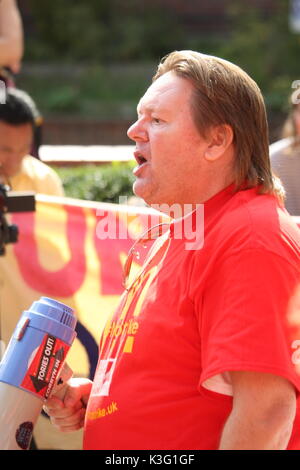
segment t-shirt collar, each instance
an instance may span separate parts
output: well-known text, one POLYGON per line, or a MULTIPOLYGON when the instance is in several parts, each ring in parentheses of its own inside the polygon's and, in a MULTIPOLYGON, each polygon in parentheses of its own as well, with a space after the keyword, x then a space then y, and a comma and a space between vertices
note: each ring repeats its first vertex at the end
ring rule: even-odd
POLYGON ((190 231, 194 232, 200 228, 196 225, 202 222, 200 220, 206 221, 210 218, 222 208, 227 201, 231 199, 235 192, 235 184, 233 183, 228 186, 210 198, 206 201, 197 205, 197 207, 191 212, 187 214, 183 217, 175 219, 171 222, 170 227, 170 237, 172 238, 176 237, 176 234, 182 233, 184 239, 190 231))

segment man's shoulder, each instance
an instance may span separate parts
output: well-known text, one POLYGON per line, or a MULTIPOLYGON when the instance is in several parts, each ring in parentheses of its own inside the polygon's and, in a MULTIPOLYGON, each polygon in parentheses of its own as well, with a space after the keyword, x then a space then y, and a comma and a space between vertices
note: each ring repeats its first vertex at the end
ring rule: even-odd
POLYGON ((32 155, 29 154, 25 156, 23 160, 23 164, 27 167, 38 168, 49 168, 48 165, 47 165, 37 158, 32 156, 32 155))
POLYGON ((228 215, 228 220, 230 224, 236 225, 243 230, 247 227, 250 227, 251 232, 256 233, 263 231, 270 232, 274 231, 277 233, 281 228, 283 223, 286 226, 294 226, 293 220, 289 213, 285 210, 284 205, 275 195, 269 194, 261 194, 257 191, 253 189, 239 192, 236 197, 236 201, 228 215))
POLYGON ((270 220, 275 220, 277 212, 283 209, 275 196, 268 194, 259 194, 257 187, 252 189, 238 191, 232 198, 228 206, 228 210, 224 211, 224 217, 223 224, 231 226, 236 226, 242 229, 251 225, 257 229, 270 223, 270 220))
POLYGON ((230 249, 261 249, 275 252, 280 255, 285 256, 293 251, 300 257, 300 230, 293 219, 279 202, 275 196, 264 194, 257 194, 251 190, 249 191, 240 191, 235 197, 230 210, 224 213, 221 223, 223 240, 227 240, 230 249))
POLYGON ((30 155, 26 155, 23 160, 22 165, 23 171, 27 173, 29 173, 33 176, 35 176, 42 177, 51 174, 51 176, 54 172, 54 170, 46 164, 44 163, 40 160, 30 155))
POLYGON ((62 184, 59 177, 55 171, 50 167, 44 163, 30 155, 28 155, 23 158, 21 176, 23 180, 25 178, 34 189, 38 193, 59 196, 63 196, 64 194, 62 184))

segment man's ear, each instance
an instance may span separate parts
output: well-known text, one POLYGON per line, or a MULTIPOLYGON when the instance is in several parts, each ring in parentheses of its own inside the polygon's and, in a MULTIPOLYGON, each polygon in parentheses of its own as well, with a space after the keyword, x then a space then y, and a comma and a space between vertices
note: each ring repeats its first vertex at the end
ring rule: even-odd
POLYGON ((226 124, 222 124, 214 127, 209 130, 209 135, 207 139, 208 143, 204 156, 206 160, 210 161, 214 161, 220 158, 225 153, 232 143, 234 138, 232 127, 226 124))

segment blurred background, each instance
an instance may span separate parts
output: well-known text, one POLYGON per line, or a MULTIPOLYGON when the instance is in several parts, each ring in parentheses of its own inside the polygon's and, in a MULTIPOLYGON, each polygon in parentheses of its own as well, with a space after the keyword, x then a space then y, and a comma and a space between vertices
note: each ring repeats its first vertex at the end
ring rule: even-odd
MULTIPOLYGON (((300 0, 250 0, 243 2, 232 0, 90 0, 72 3, 68 0, 19 0, 18 4, 23 21, 25 48, 21 69, 16 78, 16 85, 25 90, 34 98, 44 118, 43 145, 130 145, 125 131, 135 118, 137 101, 148 86, 160 59, 173 49, 192 49, 225 58, 236 63, 246 70, 257 82, 265 96, 270 126, 270 144, 278 139, 289 108, 288 98, 292 91, 292 83, 300 77, 300 0)), ((95 172, 93 168, 56 168, 62 180, 67 196, 111 202, 117 202, 118 194, 131 195, 132 176, 130 163, 95 172)), ((60 149, 56 164, 65 165, 67 160, 60 149)), ((116 153, 113 160, 120 160, 116 153)), ((53 164, 51 156, 47 163, 53 164)))
POLYGON ((25 51, 21 70, 16 79, 17 86, 28 91, 37 103, 44 116, 43 144, 101 145, 130 144, 126 134, 127 127, 135 118, 137 101, 148 85, 159 60, 167 53, 175 49, 193 49, 229 59, 242 67, 256 80, 263 92, 268 109, 271 142, 277 139, 287 110, 292 81, 300 79, 300 28, 297 33, 297 0, 249 0, 245 2, 230 0, 90 0, 72 3, 68 0, 19 0, 18 4, 22 16, 25 40, 25 51))

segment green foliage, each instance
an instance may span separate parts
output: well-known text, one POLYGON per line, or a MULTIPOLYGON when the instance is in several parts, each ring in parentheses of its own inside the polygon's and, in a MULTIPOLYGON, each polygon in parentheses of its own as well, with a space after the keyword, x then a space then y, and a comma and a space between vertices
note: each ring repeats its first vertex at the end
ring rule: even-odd
POLYGON ((50 115, 77 115, 99 119, 133 119, 136 115, 136 104, 150 82, 155 70, 155 64, 133 65, 109 65, 105 68, 100 65, 92 65, 88 64, 84 66, 74 66, 70 65, 66 68, 60 68, 57 72, 55 67, 48 66, 46 73, 36 68, 25 66, 17 80, 18 87, 26 90, 38 104, 41 111, 46 117, 50 115))
POLYGON ((105 202, 119 203, 119 196, 125 196, 129 197, 133 196, 132 187, 134 179, 132 172, 134 161, 126 164, 117 162, 112 164, 100 166, 94 165, 87 165, 75 167, 56 167, 55 169, 63 183, 66 196, 80 199, 105 202))
MULTIPOLYGON (((105 25, 101 23, 97 24, 93 9, 90 2, 71 2, 67 0, 30 0, 29 4, 34 17, 36 27, 35 36, 28 38, 28 53, 29 57, 44 61, 51 60, 56 60, 58 56, 65 59, 74 54, 77 60, 82 60, 94 58, 97 59, 95 52, 99 47, 103 47, 103 40, 105 36, 105 25), (36 48, 36 44, 40 45, 36 48)), ((105 3, 100 0, 99 4, 105 3)))
POLYGON ((272 109, 282 109, 292 91, 291 86, 292 82, 299 77, 299 64, 300 36, 290 31, 289 26, 289 0, 274 1, 274 12, 270 15, 266 15, 263 10, 248 4, 246 9, 242 2, 235 0, 231 2, 228 14, 233 27, 229 39, 218 49, 218 55, 239 65, 246 70, 262 89, 267 103, 272 109))
POLYGON ((85 2, 70 2, 70 0, 28 0, 35 22, 35 35, 28 38, 27 58, 31 60, 56 60, 59 56, 62 60, 103 62, 107 61, 123 61, 152 58, 155 56, 167 53, 180 35, 177 20, 172 11, 159 2, 148 3, 146 7, 144 3, 139 0, 89 0, 85 2))
POLYGON ((77 89, 71 85, 65 85, 58 88, 48 90, 47 97, 47 108, 51 113, 51 111, 61 113, 67 112, 67 113, 76 111, 80 109, 80 100, 79 93, 77 89))
MULTIPOLYGON (((23 73, 17 84, 31 92, 44 113, 74 113, 98 118, 131 117, 135 114, 136 103, 148 84, 155 69, 153 64, 150 73, 140 73, 139 69, 127 69, 127 64, 149 63, 156 64, 162 56, 174 49, 192 49, 226 58, 239 65, 247 71, 261 87, 269 108, 276 111, 285 109, 292 82, 299 79, 299 62, 300 36, 289 31, 289 0, 270 1, 270 11, 264 10, 261 2, 242 2, 238 0, 228 0, 225 20, 227 32, 208 34, 189 29, 188 20, 178 15, 168 2, 160 0, 145 1, 141 0, 94 0, 71 2, 67 0, 27 0, 32 17, 33 31, 26 36, 25 61, 48 62, 57 62, 65 67, 69 64, 81 64, 82 73, 62 77, 58 68, 56 77, 47 81, 32 76, 27 80, 23 73), (111 66, 118 63, 119 69, 111 66), (124 71, 119 67, 125 64, 124 71)), ((191 22, 198 23, 196 14, 191 22)))

